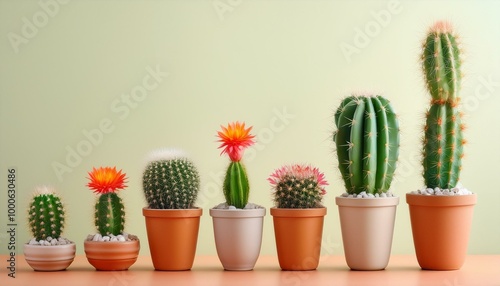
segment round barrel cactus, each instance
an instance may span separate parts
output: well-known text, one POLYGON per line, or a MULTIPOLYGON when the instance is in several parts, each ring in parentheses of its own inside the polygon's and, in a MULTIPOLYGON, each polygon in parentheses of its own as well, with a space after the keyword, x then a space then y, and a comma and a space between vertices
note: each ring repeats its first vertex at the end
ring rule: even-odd
POLYGON ((29 227, 34 238, 38 240, 44 240, 48 237, 59 238, 64 229, 65 217, 65 211, 60 198, 54 189, 48 186, 41 186, 36 187, 34 195, 29 205, 28 216, 29 227))

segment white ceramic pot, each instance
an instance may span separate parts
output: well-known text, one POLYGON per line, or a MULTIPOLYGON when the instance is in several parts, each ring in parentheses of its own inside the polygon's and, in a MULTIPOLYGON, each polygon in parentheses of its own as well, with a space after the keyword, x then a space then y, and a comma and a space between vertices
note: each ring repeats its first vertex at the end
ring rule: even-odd
POLYGON ((345 258, 349 267, 354 270, 381 270, 387 267, 391 252, 393 234, 396 209, 399 202, 399 197, 373 198, 354 198, 336 197, 336 204, 338 204, 341 227, 345 258))
POLYGON ((225 270, 252 270, 259 256, 261 247, 263 226, 263 219, 267 210, 263 208, 261 209, 237 209, 233 210, 223 209, 210 209, 210 214, 213 219, 213 223, 215 240, 218 256, 225 270))
POLYGON ((24 244, 23 249, 24 255, 27 262, 34 270, 39 271, 56 271, 65 270, 73 261, 75 256, 76 248, 75 243, 70 243, 72 244, 63 245, 45 246, 24 244))

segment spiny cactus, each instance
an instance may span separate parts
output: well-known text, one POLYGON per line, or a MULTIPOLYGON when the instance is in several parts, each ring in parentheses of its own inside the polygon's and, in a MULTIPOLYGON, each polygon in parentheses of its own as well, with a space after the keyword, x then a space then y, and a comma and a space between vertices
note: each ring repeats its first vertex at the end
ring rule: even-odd
POLYGON ((35 193, 29 205, 29 210, 28 215, 29 225, 32 235, 38 240, 44 240, 48 237, 59 238, 64 229, 65 217, 65 211, 62 203, 59 197, 53 188, 46 186, 40 186, 35 189, 35 193))
POLYGON ((99 196, 96 202, 95 207, 95 225, 98 231, 102 235, 108 235, 112 234, 116 236, 124 232, 125 219, 125 215, 124 206, 121 198, 115 193, 107 193, 99 196))
POLYGON ((373 194, 387 192, 391 185, 399 153, 399 124, 395 113, 388 100, 381 96, 362 96, 351 96, 344 99, 335 114, 335 123, 338 128, 333 137, 336 146, 340 172, 345 183, 346 191, 351 194, 358 194, 364 192, 373 194))
POLYGON ((254 136, 249 133, 253 127, 245 128, 245 123, 233 122, 234 123, 229 123, 227 127, 221 125, 222 131, 218 131, 219 142, 221 142, 220 148, 224 148, 220 154, 227 153, 231 161, 230 165, 228 167, 224 181, 223 190, 227 205, 233 206, 239 209, 243 209, 247 204, 250 190, 249 183, 245 168, 241 161, 244 149, 252 145, 254 136))
POLYGON ((183 152, 176 150, 166 150, 154 150, 150 155, 150 159, 143 173, 143 189, 149 208, 156 209, 186 209, 193 208, 199 191, 200 180, 198 171, 196 167, 190 160, 186 158, 183 152))
POLYGON ((294 165, 286 165, 274 171, 268 179, 273 189, 274 202, 277 208, 316 208, 323 207, 321 204, 323 196, 326 194, 326 190, 322 187, 328 184, 324 178, 324 174, 319 172, 319 170, 308 165, 302 165, 296 164, 294 165))
POLYGON ((245 168, 240 161, 235 162, 231 162, 226 172, 223 187, 223 191, 227 204, 233 206, 237 208, 244 208, 248 202, 249 194, 249 183, 245 168))
POLYGON ((431 27, 423 44, 422 65, 427 87, 431 95, 431 106, 426 115, 425 133, 423 145, 423 172, 425 183, 428 188, 436 188, 449 189, 455 187, 459 179, 463 154, 463 146, 465 142, 462 133, 465 127, 462 123, 462 113, 459 109, 459 93, 462 79, 460 52, 457 38, 450 24, 445 22, 438 22, 431 27))
POLYGON ((97 169, 93 168, 92 172, 88 172, 90 181, 87 185, 90 189, 99 194, 95 204, 95 212, 94 221, 97 231, 103 236, 123 234, 125 222, 125 213, 124 206, 120 197, 115 192, 126 187, 125 182, 125 174, 116 170, 116 167, 101 167, 97 169))

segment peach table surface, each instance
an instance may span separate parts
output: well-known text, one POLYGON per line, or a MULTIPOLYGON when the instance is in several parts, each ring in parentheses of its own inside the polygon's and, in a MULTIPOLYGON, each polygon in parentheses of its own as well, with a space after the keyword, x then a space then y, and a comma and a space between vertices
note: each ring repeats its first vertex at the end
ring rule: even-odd
POLYGON ((133 266, 127 271, 114 271, 110 272, 96 271, 87 261, 85 255, 77 255, 71 266, 66 271, 52 272, 35 272, 27 264, 22 255, 17 256, 16 278, 9 278, 5 269, 7 255, 0 255, 1 267, 0 286, 20 285, 24 286, 65 285, 77 286, 82 285, 101 286, 172 285, 247 285, 252 286, 285 285, 301 286, 310 285, 353 285, 388 286, 392 285, 403 286, 421 285, 430 286, 484 286, 495 285, 500 286, 500 255, 474 255, 468 256, 462 269, 455 271, 424 271, 420 269, 414 256, 408 255, 393 255, 386 270, 380 271, 352 271, 348 269, 343 256, 322 256, 317 271, 281 271, 276 256, 261 256, 253 270, 240 272, 224 271, 216 256, 196 256, 192 270, 174 272, 154 271, 151 260, 149 256, 141 256, 133 266))

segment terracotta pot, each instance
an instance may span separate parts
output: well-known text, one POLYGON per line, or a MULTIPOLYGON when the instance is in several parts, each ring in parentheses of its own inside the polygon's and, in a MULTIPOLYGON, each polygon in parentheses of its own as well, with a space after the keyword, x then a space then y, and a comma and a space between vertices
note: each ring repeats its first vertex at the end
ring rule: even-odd
POLYGON ((76 248, 75 243, 65 245, 45 246, 24 244, 23 250, 26 262, 35 270, 38 271, 56 271, 65 270, 73 261, 75 256, 76 248))
POLYGON ((393 234, 396 209, 399 202, 399 197, 373 198, 354 198, 336 197, 336 203, 339 208, 342 236, 346 261, 349 267, 354 270, 382 270, 387 267, 391 252, 393 234))
POLYGON ((321 247, 323 228, 324 217, 327 211, 326 208, 296 209, 276 208, 271 208, 270 212, 273 217, 275 236, 278 258, 280 266, 283 270, 313 270, 318 267, 321 247))
POLYGON ((188 270, 192 268, 196 251, 200 219, 202 212, 202 208, 186 209, 155 209, 143 208, 143 214, 145 217, 148 239, 153 265, 156 270, 188 270))
POLYGON ((460 269, 465 260, 474 207, 477 201, 477 195, 441 196, 429 196, 410 194, 406 194, 406 200, 409 205, 410 216, 415 249, 418 262, 422 269, 435 270, 455 270, 460 269))
POLYGON ((261 247, 263 226, 263 219, 265 215, 266 209, 236 209, 232 210, 224 209, 210 209, 210 214, 213 219, 214 234, 217 252, 219 258, 225 270, 252 270, 259 256, 261 247))
POLYGON ((84 241, 84 249, 88 262, 98 270, 110 271, 121 270, 126 270, 136 262, 140 248, 140 243, 138 239, 137 240, 118 242, 114 242, 106 241, 108 242, 94 241, 84 241))

